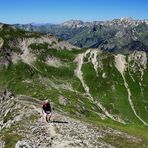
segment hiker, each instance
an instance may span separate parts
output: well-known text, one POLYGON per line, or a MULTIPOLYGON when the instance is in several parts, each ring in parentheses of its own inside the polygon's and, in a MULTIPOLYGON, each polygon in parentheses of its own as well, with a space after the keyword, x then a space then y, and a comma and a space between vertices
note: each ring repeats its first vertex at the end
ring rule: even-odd
POLYGON ((51 118, 52 114, 52 109, 50 104, 48 100, 44 101, 42 104, 42 109, 43 117, 47 123, 48 122, 49 122, 51 118))

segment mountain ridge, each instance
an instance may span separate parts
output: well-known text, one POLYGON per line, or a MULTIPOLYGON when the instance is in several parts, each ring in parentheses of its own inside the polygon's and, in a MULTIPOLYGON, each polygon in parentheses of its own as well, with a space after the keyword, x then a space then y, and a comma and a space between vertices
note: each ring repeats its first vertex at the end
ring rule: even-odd
POLYGON ((61 23, 39 23, 35 22, 23 24, 17 24, 19 23, 13 24, 11 25, 29 25, 29 24, 33 26, 34 25, 38 24, 39 25, 66 25, 79 24, 83 25, 81 27, 86 24, 95 25, 101 23, 99 24, 103 23, 101 24, 106 23, 110 23, 108 22, 112 23, 115 22, 113 23, 123 22, 132 24, 133 22, 133 24, 144 23, 145 21, 146 25, 148 23, 148 19, 134 19, 131 17, 124 17, 120 18, 117 18, 109 20, 99 20, 89 21, 85 21, 78 19, 79 20, 73 19, 72 19, 65 21, 61 23))
MULTIPOLYGON (((35 145, 32 141, 34 138, 39 136, 38 134, 40 123, 44 133, 46 133, 48 141, 44 143, 43 139, 47 139, 45 135, 41 135, 42 139, 38 140, 37 144, 41 144, 41 146, 52 143, 53 147, 60 143, 61 137, 65 137, 65 142, 71 137, 76 140, 74 144, 70 139, 66 146, 80 144, 80 148, 86 145, 89 147, 95 147, 95 140, 86 144, 85 137, 87 140, 92 133, 88 134, 84 137, 80 130, 75 130, 85 127, 85 123, 81 124, 78 120, 87 121, 95 127, 95 125, 101 127, 98 130, 105 126, 122 131, 124 134, 117 135, 111 130, 114 133, 103 138, 107 147, 120 147, 122 143, 123 147, 147 147, 147 142, 148 106, 147 97, 148 81, 147 77, 148 71, 148 54, 144 51, 139 51, 135 48, 129 53, 118 53, 110 52, 96 48, 79 48, 50 34, 46 34, 33 32, 24 31, 12 26, 3 24, 0 28, 0 83, 1 81, 0 89, 1 97, 0 95, 1 105, 5 106, 0 108, 0 135, 4 138, 0 139, 0 144, 13 147, 25 144, 35 145), (51 133, 51 137, 46 132, 45 130, 47 126, 41 122, 38 115, 39 107, 33 107, 35 102, 40 102, 47 99, 51 101, 58 112, 55 112, 55 117, 72 121, 72 127, 68 128, 69 124, 63 125, 61 126, 62 132, 59 137, 59 134, 53 134, 53 130, 48 132, 51 133), (30 138, 30 130, 25 130, 26 125, 35 130, 33 139, 27 139, 27 134, 30 138), (68 116, 76 118, 76 120, 65 116, 61 116, 59 112, 63 112, 68 116), (77 140, 75 136, 80 134, 83 142, 77 140), (127 134, 127 132, 138 140, 132 140, 127 134), (67 128, 67 133, 64 134, 64 128, 67 128), (19 135, 17 131, 21 131, 22 135, 19 135), (26 133, 26 137, 24 138, 21 136, 26 133), (24 118, 29 114, 30 118, 24 118), (57 137, 53 141, 52 136, 57 137), (8 140, 12 137, 12 143, 8 140), (26 122, 21 123, 25 119, 26 122), (36 124, 38 128, 34 128, 36 124), (31 112, 27 114, 29 110, 31 112)), ((56 128, 56 123, 52 124, 51 129, 56 128)), ((99 138, 98 145, 104 143, 99 138)), ((118 34, 119 38, 123 34, 118 34)), ((60 130, 60 124, 57 129, 60 130)))
MULTIPOLYGON (((86 146, 92 148, 95 146, 100 147, 104 146, 109 148, 111 147, 115 147, 114 144, 110 143, 109 137, 114 136, 112 137, 116 138, 120 137, 123 141, 125 141, 131 145, 134 143, 134 145, 141 143, 142 146, 144 146, 141 139, 120 131, 107 127, 100 126, 100 127, 95 126, 80 120, 69 117, 64 113, 56 110, 53 114, 52 121, 48 124, 44 122, 41 116, 42 115, 40 107, 41 101, 28 96, 22 95, 18 95, 14 96, 10 91, 6 90, 4 94, 0 94, 0 97, 3 108, 8 108, 5 110, 3 109, 2 115, 4 114, 5 123, 2 127, 3 132, 9 132, 9 136, 12 142, 9 144, 7 140, 7 134, 3 135, 0 141, 0 146, 3 147, 5 146, 8 147, 12 146, 16 148, 19 148, 23 146, 30 147, 51 147, 56 148, 63 147, 61 148, 67 147, 71 147, 73 148, 78 147, 82 147, 86 146), (9 119, 8 114, 10 114, 10 106, 13 118, 9 119), (15 121, 18 126, 14 127, 15 121), (16 110, 20 110, 18 111, 16 115, 16 110), (13 131, 13 133, 10 132, 13 131)), ((118 142, 115 144, 118 146, 118 142)))
POLYGON ((50 33, 71 43, 72 44, 81 48, 97 48, 105 50, 112 52, 118 52, 116 53, 125 52, 123 53, 129 52, 133 49, 137 48, 137 50, 142 50, 147 52, 148 50, 148 44, 147 40, 148 36, 148 20, 134 20, 131 18, 124 18, 120 19, 115 19, 111 21, 100 21, 88 22, 84 22, 80 20, 72 20, 65 22, 61 24, 49 25, 37 26, 33 26, 29 24, 27 25, 14 25, 17 27, 25 30, 38 32, 45 33, 50 33))

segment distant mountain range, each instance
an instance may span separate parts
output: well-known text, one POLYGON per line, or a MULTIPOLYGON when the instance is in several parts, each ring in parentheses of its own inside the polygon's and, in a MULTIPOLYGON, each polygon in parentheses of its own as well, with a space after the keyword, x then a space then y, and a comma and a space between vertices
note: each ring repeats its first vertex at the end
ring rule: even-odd
POLYGON ((16 27, 24 30, 29 31, 44 33, 49 33, 62 39, 66 40, 72 44, 82 48, 97 48, 105 50, 112 52, 121 52, 126 53, 135 49, 141 51, 148 51, 148 20, 135 20, 131 18, 122 18, 120 19, 116 19, 109 21, 100 21, 88 22, 84 22, 80 20, 72 20, 65 22, 61 24, 33 24, 35 23, 22 25, 23 24, 15 24, 16 27))
MULTIPOLYGON (((112 24, 107 23, 103 25, 97 25, 80 27, 80 23, 75 23, 77 27, 73 28, 70 23, 66 23, 59 25, 47 25, 54 28, 50 30, 59 33, 63 30, 64 34, 72 38, 67 41, 78 41, 85 44, 82 46, 99 47, 85 49, 77 47, 50 34, 45 34, 34 32, 30 32, 19 29, 11 25, 0 24, 0 148, 39 147, 49 147, 51 142, 53 147, 61 147, 61 143, 66 143, 66 147, 86 147, 90 148, 95 147, 109 147, 146 148, 148 144, 148 67, 148 55, 147 51, 148 35, 146 22, 138 22, 132 23, 121 20, 116 20, 117 23, 112 24), (40 104, 44 99, 49 99, 54 106, 53 118, 51 123, 47 124, 41 121, 39 112, 41 112, 40 104), (111 52, 118 52, 129 51, 132 53, 113 53, 111 52), (74 119, 67 117, 67 115, 76 118, 74 119), (102 50, 97 49, 102 47, 102 50), (108 52, 104 50, 113 51, 108 52)), ((37 25, 32 28, 41 28, 37 25)), ((23 25, 17 25, 20 27, 23 25)))

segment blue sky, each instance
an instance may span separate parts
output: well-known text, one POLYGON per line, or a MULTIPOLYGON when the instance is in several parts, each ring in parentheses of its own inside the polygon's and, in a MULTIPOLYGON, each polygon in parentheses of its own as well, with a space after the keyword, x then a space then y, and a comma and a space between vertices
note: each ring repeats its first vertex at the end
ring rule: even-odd
POLYGON ((59 23, 72 19, 80 19, 84 21, 103 20, 109 20, 115 18, 128 17, 132 17, 136 19, 148 19, 148 0, 0 0, 0 22, 11 23, 29 23, 33 22, 40 23, 59 23))

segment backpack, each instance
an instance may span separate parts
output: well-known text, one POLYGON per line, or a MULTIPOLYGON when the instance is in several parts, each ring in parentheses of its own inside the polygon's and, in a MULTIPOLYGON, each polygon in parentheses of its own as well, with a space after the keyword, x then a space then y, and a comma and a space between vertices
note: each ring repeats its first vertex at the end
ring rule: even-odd
POLYGON ((49 102, 43 102, 42 105, 42 109, 45 111, 51 111, 51 106, 49 102))

